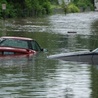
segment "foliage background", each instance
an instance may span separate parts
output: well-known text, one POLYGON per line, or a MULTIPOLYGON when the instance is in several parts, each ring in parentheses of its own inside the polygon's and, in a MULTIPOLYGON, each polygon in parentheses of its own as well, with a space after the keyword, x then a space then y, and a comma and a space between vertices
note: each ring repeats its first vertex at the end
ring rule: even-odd
MULTIPOLYGON (((1 19, 3 17, 13 18, 11 17, 27 17, 34 16, 34 17, 36 16, 40 16, 50 14, 52 11, 52 6, 55 5, 56 5, 55 8, 59 5, 58 0, 0 0, 0 15, 1 19), (2 4, 5 3, 6 5, 6 10, 2 10, 2 4)), ((73 0, 73 2, 71 2, 67 8, 67 11, 71 12, 79 12, 79 8, 78 10, 79 7, 83 7, 85 10, 89 5, 92 10, 93 8, 93 6, 94 0, 73 0)), ((63 8, 65 8, 65 6, 67 4, 63 4, 63 8)), ((65 9, 64 10, 66 11, 65 9)))
POLYGON ((35 16, 39 16, 44 14, 48 14, 51 13, 51 3, 56 4, 58 3, 57 0, 4 0, 0 1, 0 17, 3 17, 4 14, 5 16, 10 18, 11 17, 20 17, 35 16), (6 10, 4 10, 6 11, 2 10, 2 4, 5 3, 6 5, 6 10))

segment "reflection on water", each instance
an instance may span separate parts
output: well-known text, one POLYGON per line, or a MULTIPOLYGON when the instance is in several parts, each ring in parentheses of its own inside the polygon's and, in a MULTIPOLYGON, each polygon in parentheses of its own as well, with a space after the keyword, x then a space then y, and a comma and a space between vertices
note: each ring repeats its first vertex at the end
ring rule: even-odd
MULTIPOLYGON (((9 65, 3 66, 0 67, 0 88, 1 86, 0 92, 0 96, 4 98, 14 98, 23 97, 31 98, 32 96, 35 98, 40 98, 38 97, 45 98, 54 98, 52 97, 59 98, 74 98, 72 97, 78 98, 79 96, 89 98, 91 90, 89 89, 90 87, 90 72, 89 70, 90 66, 85 64, 72 63, 68 62, 54 61, 55 60, 50 61, 50 60, 44 58, 46 60, 42 61, 41 59, 43 59, 39 57, 40 58, 33 58, 29 60, 28 61, 28 65, 25 57, 22 59, 22 63, 20 59, 20 64, 22 65, 19 65, 19 60, 16 66, 9 65), (83 93, 83 95, 80 94, 83 93)), ((18 61, 16 57, 16 61, 14 57, 13 64, 18 61)), ((10 62, 9 64, 11 64, 10 62)))
MULTIPOLYGON (((73 51, 86 50, 97 48, 98 46, 97 41, 98 43, 98 33, 97 35, 98 29, 97 30, 98 24, 97 22, 98 18, 98 13, 96 12, 91 12, 89 13, 68 14, 66 15, 62 14, 58 14, 46 17, 31 19, 33 18, 21 19, 15 19, 7 20, 5 21, 6 27, 6 35, 17 36, 24 36, 32 38, 37 40, 37 41, 43 48, 47 48, 48 49, 48 53, 39 53, 39 54, 29 58, 27 57, 21 57, 5 58, 0 58, 0 98, 53 98, 98 98, 97 89, 98 76, 97 72, 98 70, 97 65, 88 64, 76 62, 71 62, 49 59, 47 57, 48 55, 52 55, 62 53, 73 51), (71 32, 69 35, 68 31, 72 32, 73 31, 77 33, 72 34, 71 32)), ((1 31, 0 35, 3 35, 2 29, 2 25, 0 25, 0 31, 1 31)))
POLYGON ((92 73, 91 74, 92 83, 91 81, 91 90, 92 88, 91 98, 97 98, 98 96, 98 92, 97 94, 98 90, 98 81, 97 83, 98 79, 98 65, 94 66, 92 66, 91 69, 92 73))

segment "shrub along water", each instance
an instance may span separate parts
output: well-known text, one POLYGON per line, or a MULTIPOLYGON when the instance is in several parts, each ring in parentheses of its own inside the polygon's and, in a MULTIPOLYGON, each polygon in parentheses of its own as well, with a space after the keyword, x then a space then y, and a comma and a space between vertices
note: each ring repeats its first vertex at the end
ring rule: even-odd
POLYGON ((73 3, 69 3, 67 7, 66 6, 66 11, 67 13, 71 13, 80 12, 80 9, 73 3))
POLYGON ((73 2, 72 2, 67 5, 66 4, 64 1, 65 0, 62 0, 62 6, 66 14, 67 13, 73 13, 77 12, 84 11, 89 8, 90 10, 94 10, 94 3, 93 5, 92 1, 88 0, 73 0, 73 2), (82 10, 81 11, 81 9, 82 9, 82 10))
POLYGON ((78 6, 78 7, 83 9, 83 11, 85 11, 89 6, 90 10, 94 10, 94 6, 91 1, 87 0, 78 0, 78 2, 76 2, 76 6, 78 6))

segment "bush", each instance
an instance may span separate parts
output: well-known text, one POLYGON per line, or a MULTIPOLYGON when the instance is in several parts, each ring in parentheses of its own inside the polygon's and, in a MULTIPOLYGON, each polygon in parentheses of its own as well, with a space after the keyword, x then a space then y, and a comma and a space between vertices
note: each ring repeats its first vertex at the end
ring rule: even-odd
POLYGON ((44 2, 42 6, 43 8, 46 12, 46 14, 52 13, 51 12, 51 6, 50 2, 46 1, 48 2, 44 2))
POLYGON ((75 5, 75 4, 71 3, 70 4, 69 3, 65 9, 65 12, 70 13, 80 12, 79 8, 75 5))
POLYGON ((92 3, 88 0, 79 0, 76 4, 79 8, 83 8, 83 11, 85 11, 88 7, 92 10, 94 10, 94 7, 92 3))
POLYGON ((16 10, 15 10, 13 5, 11 4, 7 4, 7 8, 5 12, 6 12, 6 16, 10 18, 17 16, 16 15, 16 10))

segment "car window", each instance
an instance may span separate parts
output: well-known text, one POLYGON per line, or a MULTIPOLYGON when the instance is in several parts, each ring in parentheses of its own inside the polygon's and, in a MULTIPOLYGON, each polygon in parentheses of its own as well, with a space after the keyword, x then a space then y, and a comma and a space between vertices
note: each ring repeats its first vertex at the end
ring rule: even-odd
POLYGON ((31 43, 32 45, 32 49, 37 51, 41 51, 41 47, 39 45, 36 41, 32 41, 31 43))
POLYGON ((20 40, 8 39, 6 39, 3 41, 2 42, 0 45, 1 46, 8 46, 13 47, 24 48, 28 48, 28 45, 26 41, 20 40))

